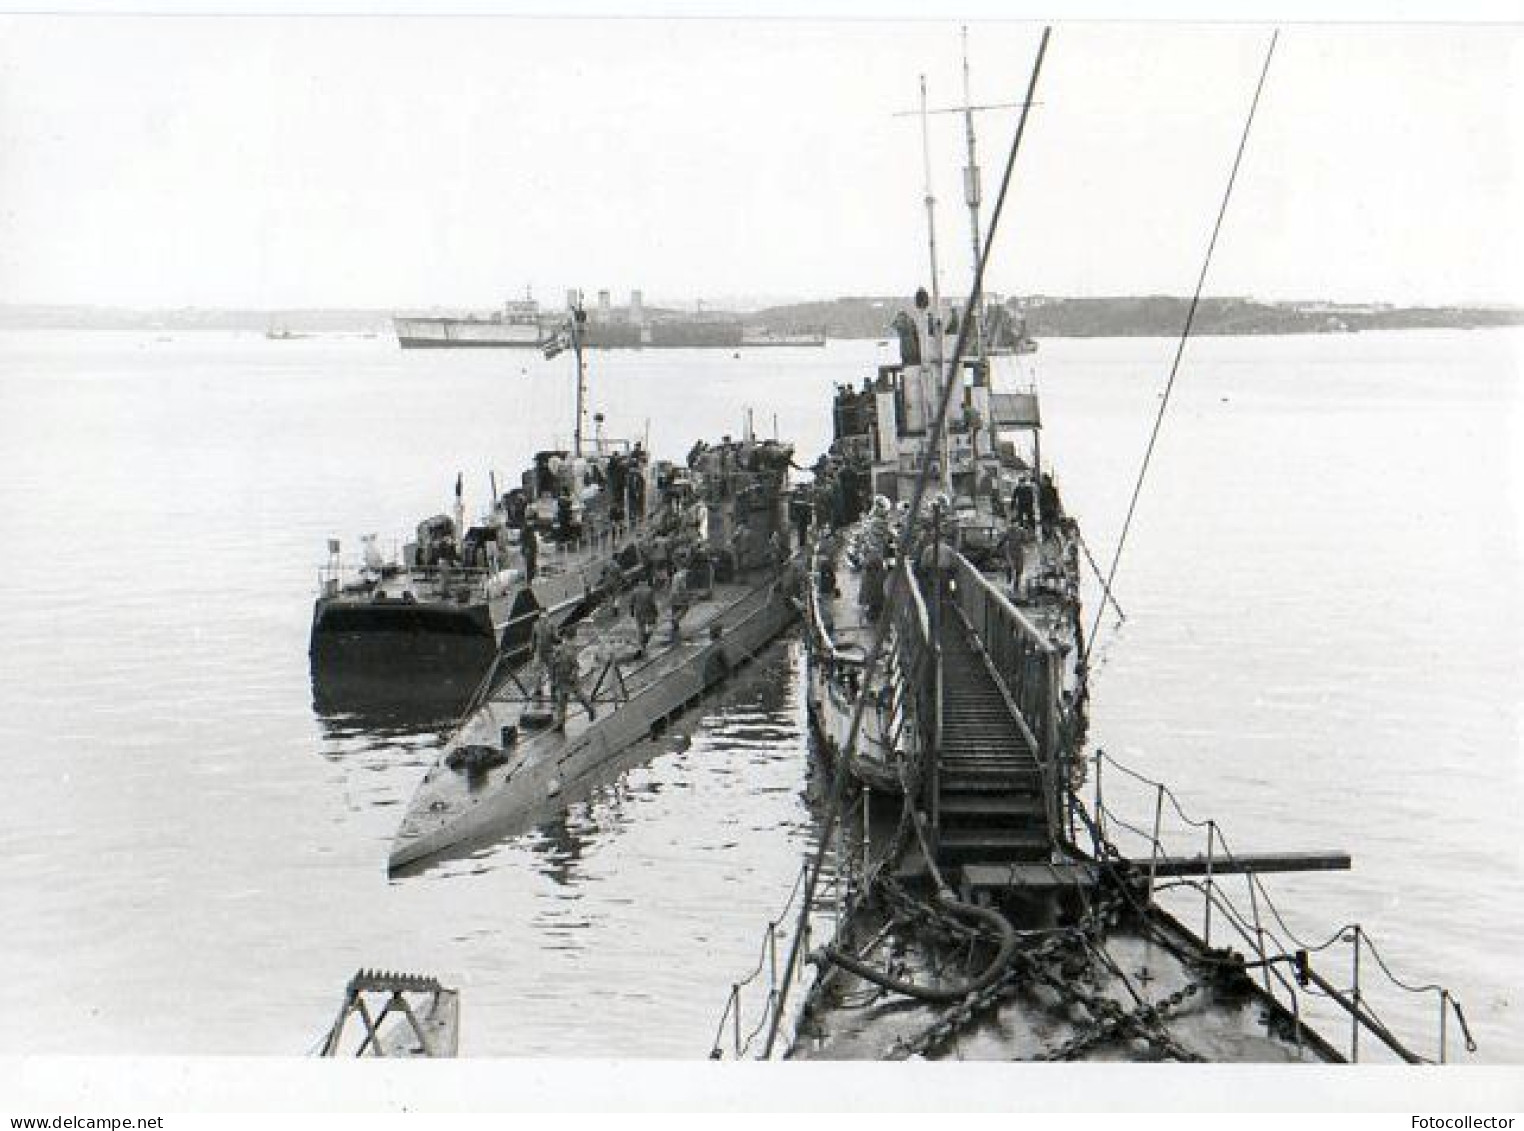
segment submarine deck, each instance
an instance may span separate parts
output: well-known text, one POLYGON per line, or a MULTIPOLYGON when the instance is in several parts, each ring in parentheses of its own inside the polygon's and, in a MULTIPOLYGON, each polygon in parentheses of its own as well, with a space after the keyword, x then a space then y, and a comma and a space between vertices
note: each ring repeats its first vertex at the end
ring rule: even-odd
POLYGON ((666 623, 659 624, 644 656, 639 654, 633 621, 606 605, 595 612, 580 655, 580 682, 598 714, 593 719, 574 695, 569 704, 563 731, 549 727, 550 687, 539 664, 533 662, 514 674, 463 721, 421 783, 398 830, 389 861, 393 870, 528 830, 560 808, 562 793, 634 744, 658 730, 777 636, 792 620, 797 609, 768 576, 749 583, 720 583, 692 604, 682 620, 680 638, 672 640, 666 623), (471 747, 491 752, 490 763, 479 769, 452 769, 451 756, 471 747), (505 728, 513 728, 505 745, 505 728))

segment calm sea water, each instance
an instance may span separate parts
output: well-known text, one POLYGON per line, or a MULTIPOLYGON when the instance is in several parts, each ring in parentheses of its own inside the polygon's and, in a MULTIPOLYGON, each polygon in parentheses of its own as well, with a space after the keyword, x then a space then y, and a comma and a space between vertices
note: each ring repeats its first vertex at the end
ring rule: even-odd
MULTIPOLYGON (((6 817, 0 824, 0 964, 11 973, 0 1053, 303 1053, 333 1016, 344 981, 360 965, 441 973, 464 989, 464 1052, 486 1055, 704 1056, 730 983, 749 968, 815 837, 796 647, 782 647, 678 738, 535 834, 396 882, 384 874, 389 836, 438 742, 438 727, 394 718, 323 717, 313 709, 306 654, 307 619, 326 537, 401 539, 416 518, 447 509, 458 470, 473 508, 550 436, 569 434, 572 394, 567 364, 500 353, 402 353, 385 337, 267 341, 256 335, 0 335, 0 509, 11 551, 0 581, 6 817)), ((1354 920, 1370 929, 1394 971, 1416 982, 1444 980, 1462 997, 1488 1062, 1524 1061, 1517 1001, 1524 873, 1514 819, 1521 808, 1519 483, 1510 455, 1520 433, 1522 335, 1500 331, 1202 340, 1191 346, 1117 585, 1128 623, 1103 622, 1092 739, 1117 757, 1172 784, 1193 816, 1216 816, 1236 850, 1348 848, 1354 872, 1277 878, 1271 888, 1292 929, 1313 941, 1354 920)), ((659 453, 682 453, 695 437, 739 431, 744 406, 812 458, 826 440, 832 384, 859 378, 887 353, 870 341, 810 350, 613 354, 592 359, 593 398, 611 433, 646 436, 659 453)), ((1097 556, 1110 556, 1173 343, 1161 340, 1053 341, 1035 355, 1046 411, 1045 449, 1097 556)), ((1432 1046, 1433 999, 1380 996, 1382 1015, 1432 1046)), ((1108 796, 1151 821, 1152 803, 1106 778, 1108 796)))

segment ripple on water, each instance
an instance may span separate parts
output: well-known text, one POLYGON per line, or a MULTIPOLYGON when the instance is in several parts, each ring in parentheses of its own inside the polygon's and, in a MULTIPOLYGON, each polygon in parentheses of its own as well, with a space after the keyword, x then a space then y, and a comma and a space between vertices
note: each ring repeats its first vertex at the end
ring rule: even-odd
MULTIPOLYGON (((564 377, 532 357, 522 384, 504 387, 498 358, 401 356, 386 342, 248 342, 214 334, 148 351, 135 336, 0 335, 0 396, 25 410, 0 447, 0 504, 13 545, 52 545, 59 515, 91 513, 95 543, 130 565, 130 583, 85 587, 74 573, 13 558, 0 581, 8 614, 0 734, 13 804, 0 831, 0 868, 9 926, 0 936, 0 962, 15 972, 0 1053, 292 1053, 304 1049, 359 965, 448 972, 466 992, 464 1052, 489 1055, 704 1055, 728 986, 755 965, 762 929, 782 908, 816 836, 796 645, 762 658, 726 696, 554 824, 393 880, 384 865, 400 809, 435 756, 444 719, 393 712, 319 715, 305 662, 313 583, 328 535, 402 535, 413 517, 435 512, 457 469, 516 468, 543 440, 544 422, 517 410, 528 390, 550 404, 564 377), (433 404, 446 379, 479 413, 397 413, 395 404, 433 404)), ((1298 935, 1310 939, 1354 918, 1368 924, 1400 974, 1453 982, 1492 1062, 1524 1061, 1508 959, 1524 931, 1524 873, 1510 820, 1524 805, 1518 765, 1521 559, 1505 496, 1519 400, 1518 335, 1479 332, 1198 341, 1180 391, 1188 410, 1164 436, 1118 584, 1128 623, 1100 639, 1093 740, 1178 790, 1191 815, 1221 819, 1235 848, 1349 848, 1357 863, 1350 874, 1276 877, 1270 887, 1298 935)), ((1067 502, 1102 559, 1115 541, 1168 348, 1156 340, 1044 342, 1045 448, 1057 461, 1067 502)), ((877 363, 873 343, 834 343, 803 360, 609 354, 608 419, 652 420, 652 447, 665 452, 732 428, 733 406, 765 386, 803 454, 824 449, 831 388, 877 363)), ((1382 998, 1382 1014, 1429 1031, 1430 1008, 1382 998)))

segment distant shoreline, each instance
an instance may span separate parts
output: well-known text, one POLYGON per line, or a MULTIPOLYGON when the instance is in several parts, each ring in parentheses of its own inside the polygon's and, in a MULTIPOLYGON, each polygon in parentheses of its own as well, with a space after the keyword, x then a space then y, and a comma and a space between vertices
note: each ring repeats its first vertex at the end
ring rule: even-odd
MULTIPOLYGON (((274 327, 285 334, 392 334, 391 310, 334 308, 278 310, 187 308, 172 310, 148 310, 80 305, 0 305, 0 330, 131 331, 149 333, 213 331, 267 334, 274 327)), ((1524 308, 1505 306, 1401 307, 1384 303, 1260 302, 1249 298, 1203 298, 1193 322, 1193 333, 1202 336, 1284 335, 1420 328, 1472 328, 1524 325, 1524 308)), ((1132 296, 1097 298, 1032 296, 1012 305, 1026 316, 1028 333, 1036 339, 1070 337, 1174 337, 1183 329, 1190 300, 1175 296, 1132 296)), ((889 320, 910 305, 908 296, 855 296, 776 306, 736 314, 744 323, 776 333, 823 332, 831 339, 890 339, 889 320)))

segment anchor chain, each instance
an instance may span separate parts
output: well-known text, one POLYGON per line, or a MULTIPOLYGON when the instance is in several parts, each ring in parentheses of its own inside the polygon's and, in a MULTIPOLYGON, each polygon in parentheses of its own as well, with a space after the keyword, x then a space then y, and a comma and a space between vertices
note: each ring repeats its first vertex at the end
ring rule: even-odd
POLYGON ((1201 990, 1203 984, 1200 980, 1189 983, 1157 1003, 1142 1003, 1129 1012, 1108 997, 1086 993, 1069 984, 1060 984, 1050 978, 1048 983, 1076 1000, 1094 1014, 1100 1015, 1091 1029, 1037 1055, 1034 1059, 1047 1061, 1070 1060, 1098 1045, 1132 1031, 1160 1051, 1180 1061, 1201 1062, 1204 1058, 1180 1045, 1163 1026, 1168 1015, 1201 990))
MULTIPOLYGON (((1181 1045, 1169 1034, 1164 1024, 1169 1015, 1202 990, 1206 980, 1192 981, 1163 999, 1127 1010, 1108 996, 1083 990, 1072 970, 1076 961, 1093 964, 1093 948, 1106 923, 1120 910, 1124 899, 1118 891, 1103 893, 1075 926, 1015 952, 1005 975, 942 1013, 936 1020, 912 1037, 898 1039, 888 1053, 893 1059, 927 1055, 952 1040, 977 1017, 1029 984, 1040 983, 1054 990, 1062 1005, 1081 1005, 1095 1020, 1089 1029, 1035 1055, 1037 1060, 1068 1060, 1123 1034, 1135 1034, 1164 1056, 1182 1061, 1199 1061, 1203 1058, 1181 1045)), ((918 923, 956 941, 990 938, 987 932, 914 897, 895 881, 883 876, 879 885, 897 919, 918 923)))

